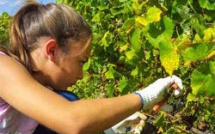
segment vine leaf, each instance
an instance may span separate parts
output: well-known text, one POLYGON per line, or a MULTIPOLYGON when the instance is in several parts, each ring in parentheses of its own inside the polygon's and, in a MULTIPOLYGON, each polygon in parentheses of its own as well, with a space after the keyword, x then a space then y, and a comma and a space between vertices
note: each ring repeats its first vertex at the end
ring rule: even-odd
POLYGON ((149 23, 153 22, 157 22, 160 21, 161 17, 161 15, 162 11, 158 8, 154 6, 154 7, 149 8, 148 12, 147 10, 146 18, 149 23))
POLYGON ((103 45, 107 47, 108 46, 107 37, 109 33, 109 31, 107 31, 104 35, 102 39, 101 38, 101 43, 102 41, 103 45))
POLYGON ((125 33, 129 33, 134 25, 135 23, 135 19, 131 18, 133 19, 130 19, 126 20, 122 27, 122 29, 123 29, 127 32, 125 33))
POLYGON ((203 40, 206 41, 212 41, 215 37, 215 29, 213 28, 209 28, 204 31, 204 35, 203 40))
POLYGON ((215 10, 215 4, 214 0, 199 0, 199 3, 201 7, 209 10, 215 10))
POLYGON ((145 17, 142 17, 138 16, 135 20, 136 25, 139 26, 137 25, 147 26, 148 24, 148 22, 145 17))
POLYGON ((161 21, 159 26, 156 24, 152 23, 149 25, 149 29, 147 34, 146 32, 147 38, 148 38, 150 43, 156 48, 158 48, 159 43, 163 40, 168 39, 170 39, 172 36, 174 29, 175 25, 172 21, 171 19, 166 16, 164 16, 161 21))
POLYGON ((172 75, 174 70, 177 70, 179 66, 179 55, 177 53, 177 48, 173 46, 173 44, 171 42, 163 41, 159 44, 160 53, 160 57, 161 63, 164 68, 169 75, 172 75))
POLYGON ((131 51, 127 51, 125 54, 128 60, 132 60, 136 55, 136 54, 134 50, 129 50, 131 51))
POLYGON ((114 84, 110 83, 109 83, 105 85, 105 88, 107 92, 108 96, 109 97, 113 97, 114 89, 114 84))
POLYGON ((214 80, 215 82, 215 73, 214 75, 215 62, 211 62, 213 61, 210 62, 205 64, 201 64, 198 68, 194 70, 191 76, 191 82, 192 92, 194 95, 205 94, 210 95, 208 96, 212 95, 215 95, 215 91, 214 89, 215 85, 214 80))
POLYGON ((164 118, 168 115, 166 113, 161 111, 160 116, 156 119, 153 121, 153 124, 158 127, 162 126, 165 122, 164 118))
POLYGON ((131 35, 130 39, 132 46, 137 52, 140 51, 141 45, 140 39, 141 31, 138 29, 134 29, 131 35))
POLYGON ((110 67, 109 69, 105 74, 106 79, 114 79, 114 75, 116 71, 112 68, 114 67, 110 67))
POLYGON ((138 24, 143 26, 147 26, 149 24, 153 22, 157 22, 160 21, 161 17, 161 15, 162 11, 158 8, 154 6, 154 7, 149 8, 147 12, 145 17, 141 16, 141 17, 139 16, 137 17, 135 21, 136 21, 136 25, 138 25, 138 24))
POLYGON ((120 80, 118 84, 119 84, 118 89, 118 91, 122 93, 124 90, 124 88, 125 90, 128 85, 128 80, 123 76, 121 80, 120 80))
POLYGON ((208 44, 198 44, 200 45, 196 45, 192 47, 187 48, 183 53, 182 51, 182 55, 185 61, 191 61, 202 60, 206 58, 208 54, 211 50, 209 48, 208 44))

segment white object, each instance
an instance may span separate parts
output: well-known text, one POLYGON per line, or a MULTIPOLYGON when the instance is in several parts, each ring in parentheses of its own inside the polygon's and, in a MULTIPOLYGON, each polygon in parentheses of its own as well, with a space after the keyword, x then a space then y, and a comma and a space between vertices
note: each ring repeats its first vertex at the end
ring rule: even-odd
POLYGON ((124 134, 130 132, 132 132, 134 134, 140 134, 142 130, 142 129, 145 125, 145 121, 147 118, 145 115, 140 113, 141 112, 137 112, 133 114, 127 118, 115 125, 109 129, 108 128, 105 132, 105 134, 124 134))
POLYGON ((182 84, 182 80, 178 77, 174 75, 171 78, 170 76, 168 77, 159 79, 153 83, 149 85, 149 86, 142 90, 134 92, 140 95, 143 101, 143 109, 149 109, 157 103, 165 98, 167 92, 166 90, 174 83, 176 83, 177 84, 179 88, 174 90, 174 95, 178 97, 182 92, 183 87, 182 84))

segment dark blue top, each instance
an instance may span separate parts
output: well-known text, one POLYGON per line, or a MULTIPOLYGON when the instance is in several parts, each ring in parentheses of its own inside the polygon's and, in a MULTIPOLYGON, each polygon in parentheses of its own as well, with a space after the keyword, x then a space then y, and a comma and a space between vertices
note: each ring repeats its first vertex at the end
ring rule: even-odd
MULTIPOLYGON (((56 91, 56 93, 70 101, 74 101, 79 100, 78 96, 72 92, 68 91, 58 90, 54 90, 55 93, 56 91)), ((57 134, 57 133, 47 128, 40 124, 39 124, 37 128, 36 129, 33 134, 57 134)))

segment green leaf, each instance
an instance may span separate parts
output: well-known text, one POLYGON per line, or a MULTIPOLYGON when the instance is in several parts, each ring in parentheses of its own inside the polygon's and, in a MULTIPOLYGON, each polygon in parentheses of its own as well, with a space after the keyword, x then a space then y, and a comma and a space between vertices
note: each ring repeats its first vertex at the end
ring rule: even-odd
POLYGON ((101 6, 98 6, 98 9, 101 11, 109 9, 108 8, 108 6, 103 5, 99 5, 101 6))
POLYGON ((199 99, 197 98, 196 97, 196 96, 191 93, 189 93, 187 97, 187 101, 195 101, 199 99))
POLYGON ((109 31, 107 31, 102 38, 101 41, 104 46, 104 47, 108 47, 110 44, 112 40, 113 36, 109 31))
POLYGON ((155 7, 150 7, 147 12, 146 15, 146 19, 149 23, 153 22, 157 22, 160 21, 161 17, 161 15, 162 11, 158 8, 154 6, 155 7))
MULTIPOLYGON (((196 17, 192 19, 190 23, 191 23, 191 24, 194 28, 196 31, 198 35, 203 36, 204 36, 204 32, 206 28, 204 24, 205 22, 204 18, 201 16, 197 17, 199 18, 196 17)), ((191 29, 190 29, 189 25, 185 24, 184 23, 185 27, 183 27, 185 31, 185 29, 186 27, 189 31, 189 33, 191 29)))
POLYGON ((110 83, 109 83, 105 85, 105 88, 107 92, 109 98, 112 97, 113 97, 114 89, 114 84, 110 83))
POLYGON ((104 13, 102 12, 98 12, 97 15, 96 13, 92 19, 92 22, 95 22, 100 23, 101 19, 104 15, 104 13))
POLYGON ((215 10, 215 4, 214 0, 199 0, 199 3, 201 7, 209 10, 215 10))
POLYGON ((136 28, 136 30, 135 28, 131 34, 130 40, 133 48, 138 52, 140 51, 141 46, 140 37, 141 31, 140 30, 136 28))
POLYGON ((183 19, 187 20, 190 19, 191 15, 189 12, 190 12, 190 8, 186 6, 182 5, 178 6, 176 9, 177 11, 183 19))
POLYGON ((153 121, 153 125, 157 126, 158 127, 159 127, 165 124, 165 119, 166 113, 165 112, 161 112, 160 116, 153 121))
POLYGON ((215 77, 215 61, 211 62, 213 61, 209 62, 210 73, 214 75, 215 77))
POLYGON ((132 70, 131 75, 134 77, 138 76, 139 70, 139 68, 137 66, 136 68, 132 70))
POLYGON ((140 16, 136 17, 135 21, 137 26, 139 25, 146 26, 151 23, 160 21, 161 17, 161 15, 162 11, 158 8, 154 6, 155 7, 150 7, 147 12, 146 15, 146 17, 140 16))
POLYGON ((132 60, 136 55, 135 51, 133 50, 129 50, 131 51, 127 51, 125 54, 127 58, 127 59, 132 60))
POLYGON ((215 79, 214 70, 211 71, 210 68, 214 68, 214 62, 212 62, 205 64, 201 64, 198 68, 194 70, 191 76, 191 82, 192 92, 194 95, 205 94, 206 94, 210 96, 215 95, 215 89, 214 91, 215 83, 215 79))
POLYGON ((165 29, 163 33, 163 37, 164 35, 165 37, 170 39, 171 37, 172 39, 172 35, 174 31, 175 24, 174 24, 172 19, 166 16, 164 16, 162 20, 162 24, 163 24, 165 29))
POLYGON ((145 1, 133 0, 132 5, 132 9, 135 11, 132 11, 136 13, 134 14, 141 14, 142 12, 142 7, 149 1, 145 1), (141 4, 141 2, 142 2, 142 3, 141 4))
POLYGON ((91 60, 89 58, 88 62, 85 63, 83 67, 83 70, 86 71, 90 68, 90 66, 91 60))
POLYGON ((112 68, 114 67, 110 67, 106 73, 105 74, 106 79, 114 79, 114 75, 116 71, 112 68))
POLYGON ((212 114, 209 110, 205 110, 205 115, 204 116, 206 121, 207 121, 211 120, 212 116, 214 116, 214 114, 212 114))
POLYGON ((123 6, 119 5, 121 6, 114 7, 110 9, 111 13, 115 16, 126 12, 126 11, 123 6))
POLYGON ((121 80, 120 80, 118 84, 119 84, 119 86, 118 90, 121 92, 123 92, 123 90, 127 87, 128 83, 128 80, 123 76, 121 80))
POLYGON ((162 21, 158 24, 153 23, 149 25, 149 29, 147 34, 147 38, 148 38, 150 43, 156 48, 158 48, 159 43, 164 40, 169 40, 173 37, 172 36, 174 29, 175 24, 173 23, 171 19, 166 16, 164 17, 163 17, 162 21))
POLYGON ((122 27, 126 32, 127 33, 133 28, 135 23, 135 19, 131 18, 132 19, 127 19, 124 23, 122 27))
POLYGON ((187 61, 192 61, 201 60, 207 57, 208 54, 210 50, 209 49, 207 45, 208 44, 198 44, 200 45, 196 45, 192 47, 187 48, 183 53, 182 51, 182 54, 183 58, 187 61))

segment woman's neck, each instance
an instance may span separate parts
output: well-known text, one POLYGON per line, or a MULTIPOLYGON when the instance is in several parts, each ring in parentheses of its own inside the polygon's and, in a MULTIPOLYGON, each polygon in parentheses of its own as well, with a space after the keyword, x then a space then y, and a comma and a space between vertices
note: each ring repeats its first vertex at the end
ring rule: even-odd
POLYGON ((47 82, 48 78, 47 79, 48 75, 47 77, 44 70, 45 66, 44 68, 44 59, 42 55, 40 55, 42 54, 37 52, 39 51, 35 51, 31 53, 30 56, 31 65, 32 69, 32 73, 31 73, 35 80, 36 80, 41 84, 45 86, 47 86, 47 82))

